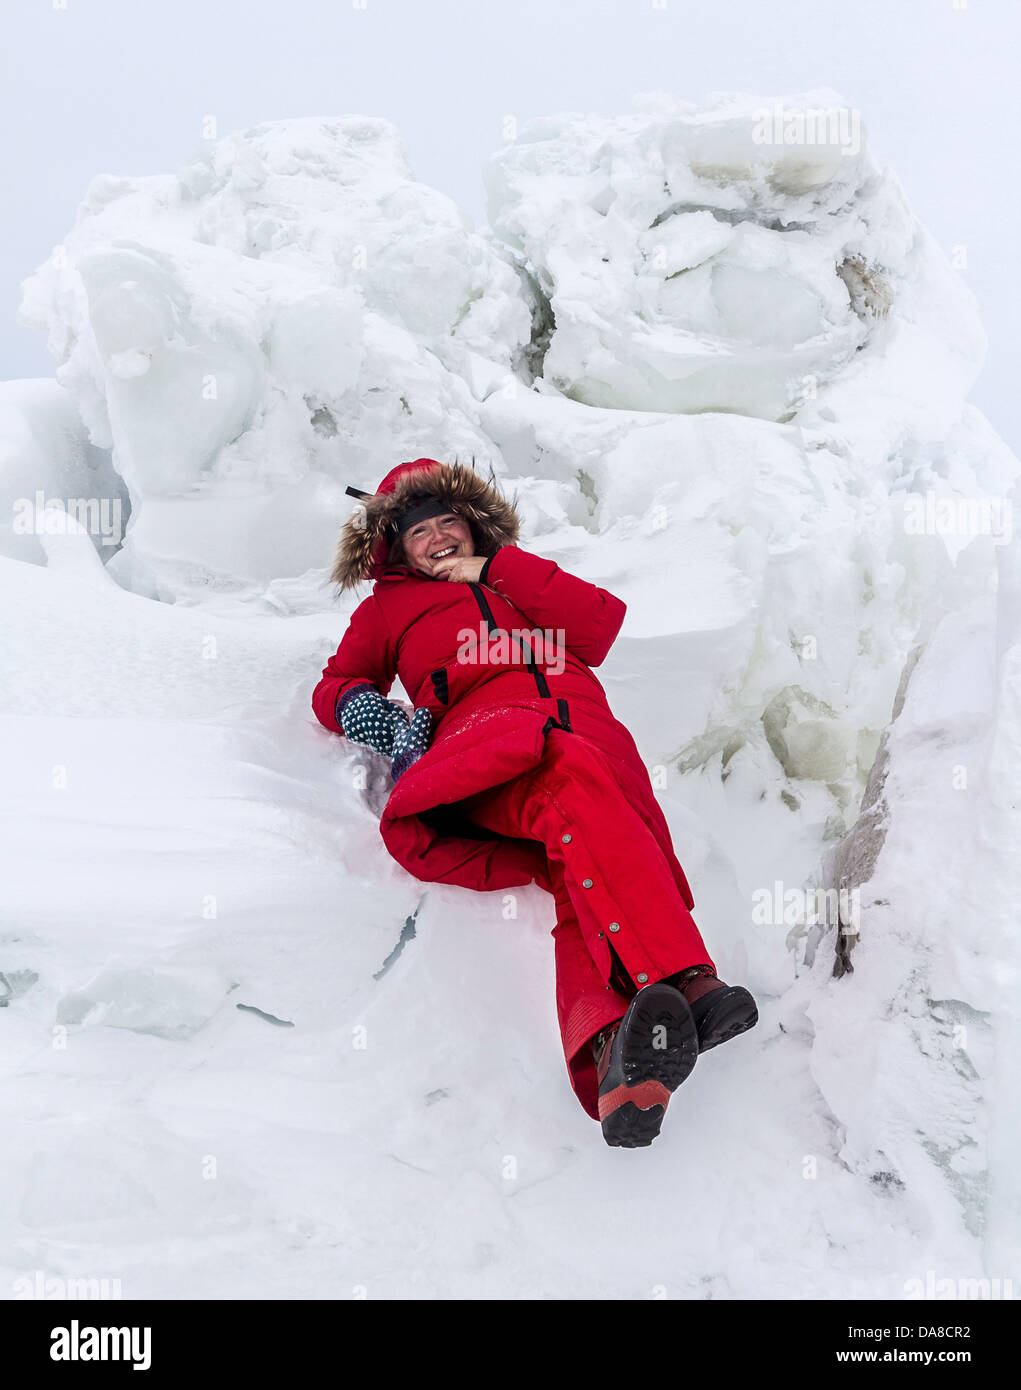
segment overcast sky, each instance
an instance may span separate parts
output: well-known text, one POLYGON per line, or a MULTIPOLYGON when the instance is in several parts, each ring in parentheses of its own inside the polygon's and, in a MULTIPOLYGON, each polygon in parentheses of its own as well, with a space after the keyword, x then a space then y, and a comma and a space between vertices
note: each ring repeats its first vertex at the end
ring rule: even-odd
POLYGON ((1019 176, 1017 98, 1021 16, 1017 0, 609 0, 317 0, 5 0, 0 13, 0 172, 5 203, 0 265, 0 379, 54 374, 43 336, 15 324, 20 283, 65 235, 90 178, 99 173, 138 175, 173 171, 202 145, 202 118, 215 115, 219 136, 269 119, 358 113, 388 117, 404 136, 415 177, 452 196, 478 222, 485 218, 481 162, 502 143, 502 120, 566 111, 629 114, 634 93, 659 89, 698 103, 711 92, 740 91, 771 99, 826 85, 863 113, 873 157, 895 169, 918 216, 945 249, 967 248, 966 279, 978 298, 990 343, 986 366, 971 396, 1015 450, 1021 449, 1021 398, 1017 370, 1019 176))

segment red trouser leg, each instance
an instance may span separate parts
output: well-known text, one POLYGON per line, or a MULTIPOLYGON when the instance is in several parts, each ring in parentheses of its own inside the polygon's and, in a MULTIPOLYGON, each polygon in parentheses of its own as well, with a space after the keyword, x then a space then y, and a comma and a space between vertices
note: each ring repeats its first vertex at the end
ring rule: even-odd
POLYGON ((600 1029, 623 1016, 628 999, 611 985, 613 961, 610 942, 628 978, 629 992, 697 963, 714 965, 654 832, 622 793, 607 757, 594 745, 576 734, 554 729, 549 733, 543 759, 535 770, 474 799, 466 807, 471 819, 497 833, 540 840, 545 846, 554 883, 557 914, 555 937, 558 1017, 571 1083, 587 1113, 598 1119, 596 1075, 589 1042, 600 1029))
POLYGON ((590 1042, 597 1033, 622 1017, 630 999, 606 983, 587 946, 562 875, 553 863, 557 923, 553 929, 555 957, 557 1015, 565 1058, 572 1087, 583 1107, 594 1119, 598 1119, 598 1080, 590 1042))

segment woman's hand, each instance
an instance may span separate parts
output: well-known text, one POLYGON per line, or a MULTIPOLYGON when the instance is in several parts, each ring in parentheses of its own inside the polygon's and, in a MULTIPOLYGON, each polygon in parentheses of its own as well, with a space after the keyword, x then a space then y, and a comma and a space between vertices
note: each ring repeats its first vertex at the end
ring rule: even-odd
POLYGON ((394 737, 391 767, 391 775, 395 781, 424 755, 431 741, 432 723, 432 716, 429 708, 421 707, 414 711, 411 721, 402 728, 396 729, 394 737))
POLYGON ((449 560, 439 562, 434 569, 434 577, 445 578, 451 582, 477 583, 487 558, 480 556, 469 557, 454 557, 449 560))
POLYGON ((345 737, 388 757, 393 757, 396 736, 408 726, 408 718, 405 712, 397 703, 384 699, 370 683, 350 688, 339 699, 336 706, 336 717, 345 737))

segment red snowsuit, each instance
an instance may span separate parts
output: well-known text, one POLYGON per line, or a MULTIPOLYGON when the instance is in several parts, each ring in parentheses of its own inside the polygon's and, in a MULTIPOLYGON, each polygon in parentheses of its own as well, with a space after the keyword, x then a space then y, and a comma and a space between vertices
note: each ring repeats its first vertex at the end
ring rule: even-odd
MULTIPOLYGON (((357 608, 313 695, 313 710, 324 727, 339 733, 335 704, 345 689, 368 682, 387 696, 397 675, 415 708, 428 707, 434 719, 431 745, 394 785, 380 823, 388 852, 417 879, 481 890, 504 890, 535 881, 554 894, 557 916, 554 935, 558 1017, 571 1083, 587 1113, 598 1119, 596 1073, 589 1042, 600 1029, 621 1017, 634 990, 697 963, 713 963, 690 913, 693 899, 644 764, 630 733, 611 713, 602 687, 590 668, 601 664, 621 627, 626 606, 613 595, 512 544, 490 559, 484 585, 432 579, 406 567, 386 568, 381 553, 373 566, 374 592, 357 608), (486 634, 538 630, 558 632, 558 652, 533 639, 534 659, 524 665, 520 643, 501 644, 516 654, 508 661, 493 644, 487 662, 471 660, 472 648, 486 654, 486 634)), ((407 467, 406 463, 386 477, 381 492, 407 467)))

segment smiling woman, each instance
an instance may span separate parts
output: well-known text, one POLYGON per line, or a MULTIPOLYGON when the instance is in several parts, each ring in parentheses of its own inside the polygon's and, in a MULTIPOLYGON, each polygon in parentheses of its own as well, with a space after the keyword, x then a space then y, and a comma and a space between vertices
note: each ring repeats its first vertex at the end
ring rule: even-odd
POLYGON ((452 579, 462 582, 477 580, 485 560, 475 556, 473 535, 469 523, 453 511, 445 510, 441 501, 426 500, 409 508, 398 523, 398 534, 388 556, 389 563, 406 564, 429 577, 452 579))
POLYGON ((658 1134, 671 1094, 691 1071, 699 1053, 738 1035, 757 1022, 756 1004, 746 989, 721 982, 692 914, 693 898, 641 756, 628 730, 613 717, 593 668, 605 659, 622 625, 626 606, 612 594, 517 546, 518 516, 496 487, 468 468, 422 458, 395 467, 343 528, 332 577, 343 587, 374 579, 374 593, 359 606, 313 694, 313 710, 325 727, 390 758, 395 785, 382 816, 381 833, 388 852, 416 878, 484 891, 538 883, 555 896, 556 1000, 564 1052, 573 1089, 611 1146, 646 1147, 658 1134), (412 719, 386 696, 397 677, 415 705, 412 719), (463 637, 475 627, 486 641, 486 660, 463 637))

